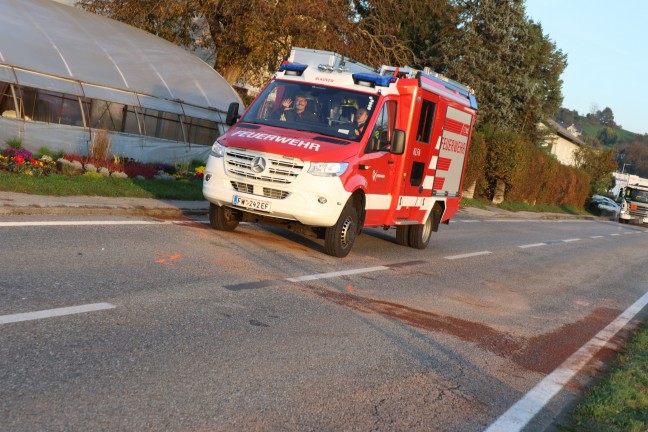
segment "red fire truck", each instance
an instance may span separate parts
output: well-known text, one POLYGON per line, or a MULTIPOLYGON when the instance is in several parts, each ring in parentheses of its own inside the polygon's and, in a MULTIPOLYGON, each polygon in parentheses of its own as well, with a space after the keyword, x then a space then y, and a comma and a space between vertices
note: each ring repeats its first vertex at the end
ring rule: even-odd
POLYGON ((210 223, 216 230, 233 231, 241 221, 279 225, 324 240, 325 253, 338 257, 346 256, 363 227, 396 228, 396 243, 423 250, 441 223, 448 223, 459 207, 467 153, 477 110, 477 100, 469 88, 428 70, 421 71, 406 67, 383 66, 378 71, 331 52, 294 48, 277 73, 239 118, 237 103, 230 105, 227 121, 231 128, 214 143, 205 170, 203 192, 210 205, 210 223))

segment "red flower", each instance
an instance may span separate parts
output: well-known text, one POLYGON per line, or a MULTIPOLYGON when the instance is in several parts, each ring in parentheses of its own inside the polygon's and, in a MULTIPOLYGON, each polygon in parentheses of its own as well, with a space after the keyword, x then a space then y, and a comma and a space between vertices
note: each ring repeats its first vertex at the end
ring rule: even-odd
POLYGON ((14 163, 15 163, 19 165, 24 163, 25 161, 24 157, 19 155, 15 155, 13 159, 14 163))

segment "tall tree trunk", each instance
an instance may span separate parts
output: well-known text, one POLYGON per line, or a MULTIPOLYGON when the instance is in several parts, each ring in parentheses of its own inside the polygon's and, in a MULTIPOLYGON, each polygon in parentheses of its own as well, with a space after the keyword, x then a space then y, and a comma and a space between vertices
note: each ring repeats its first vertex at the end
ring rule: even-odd
POLYGON ((494 197, 493 196, 492 203, 495 204, 499 204, 503 202, 504 200, 505 193, 506 187, 505 183, 501 180, 497 180, 494 197))
POLYGON ((463 191, 462 196, 464 198, 470 199, 474 198, 474 193, 476 188, 476 184, 477 180, 476 179, 463 191))

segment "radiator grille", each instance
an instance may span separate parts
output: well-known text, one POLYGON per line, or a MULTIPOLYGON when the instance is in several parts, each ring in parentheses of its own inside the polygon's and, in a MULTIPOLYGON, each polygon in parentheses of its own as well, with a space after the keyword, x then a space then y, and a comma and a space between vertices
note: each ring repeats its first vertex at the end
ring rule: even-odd
POLYGON ((260 187, 260 186, 255 189, 254 185, 242 182, 230 181, 231 185, 235 191, 244 193, 263 196, 267 198, 278 199, 284 199, 290 195, 290 193, 279 189, 264 187, 260 187))
POLYGON ((226 151, 225 164, 227 171, 231 174, 260 182, 280 185, 283 184, 291 184, 304 169, 304 164, 302 160, 278 157, 257 153, 234 149, 230 149, 226 151), (259 173, 252 169, 253 162, 259 157, 263 158, 266 163, 266 169, 259 173))

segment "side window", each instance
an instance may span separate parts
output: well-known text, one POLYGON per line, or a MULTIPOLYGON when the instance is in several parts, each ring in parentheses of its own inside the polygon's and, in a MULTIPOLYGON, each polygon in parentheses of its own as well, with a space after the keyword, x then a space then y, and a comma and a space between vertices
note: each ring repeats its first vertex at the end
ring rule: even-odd
POLYGON ((106 129, 110 131, 114 131, 121 132, 123 128, 123 124, 125 105, 113 102, 96 99, 92 99, 90 103, 90 126, 97 129, 106 129))
POLYGON ((365 152, 366 153, 378 151, 388 151, 390 147, 394 129, 395 128, 397 112, 397 101, 386 101, 377 117, 376 123, 369 138, 365 152))
POLYGON ((416 138, 417 142, 426 143, 430 142, 431 133, 435 110, 436 105, 434 103, 427 100, 423 100, 419 120, 416 138))

